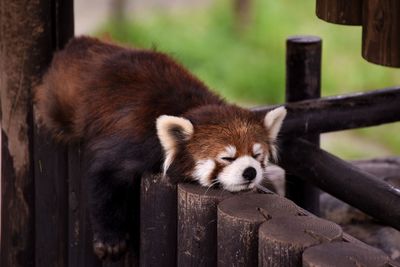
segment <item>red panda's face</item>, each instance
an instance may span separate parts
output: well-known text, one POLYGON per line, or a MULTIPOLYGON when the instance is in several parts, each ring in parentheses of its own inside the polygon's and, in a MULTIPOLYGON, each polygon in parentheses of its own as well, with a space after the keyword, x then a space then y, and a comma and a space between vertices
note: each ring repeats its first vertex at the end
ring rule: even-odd
POLYGON ((286 113, 285 108, 278 108, 268 113, 265 117, 263 122, 258 122, 244 118, 236 118, 219 123, 194 125, 188 120, 183 118, 170 116, 161 116, 157 122, 158 135, 165 152, 164 172, 170 169, 177 169, 192 180, 198 181, 202 185, 207 187, 217 184, 229 191, 238 191, 252 188, 262 181, 264 171, 268 164, 270 159, 276 156, 275 140, 286 113), (186 167, 181 169, 177 165, 186 167))

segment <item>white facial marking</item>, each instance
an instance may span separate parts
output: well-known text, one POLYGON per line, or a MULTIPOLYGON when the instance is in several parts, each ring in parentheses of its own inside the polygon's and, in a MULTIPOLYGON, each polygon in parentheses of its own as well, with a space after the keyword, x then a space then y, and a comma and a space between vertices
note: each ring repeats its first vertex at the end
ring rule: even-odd
POLYGON ((255 185, 260 183, 262 179, 262 175, 263 171, 262 172, 261 164, 256 160, 250 156, 243 156, 238 158, 229 165, 224 168, 219 174, 217 178, 223 188, 227 190, 232 192, 247 189, 253 188, 255 185), (246 180, 243 176, 243 172, 250 167, 254 168, 256 171, 256 177, 250 182, 246 180))
POLYGON ((204 160, 200 160, 196 162, 195 168, 193 172, 193 178, 197 180, 202 186, 207 186, 211 185, 211 177, 210 177, 215 168, 216 164, 215 163, 212 159, 208 159, 204 160))
POLYGON ((193 132, 193 126, 189 120, 179 117, 164 115, 158 117, 156 122, 157 134, 161 144, 164 150, 165 156, 163 167, 163 171, 165 176, 167 170, 173 161, 176 153, 177 145, 178 140, 176 140, 176 136, 170 131, 175 127, 181 129, 181 133, 184 138, 188 139, 192 136, 193 132))
POLYGON ((219 154, 218 153, 217 159, 220 163, 224 164, 228 164, 232 161, 230 161, 223 158, 227 158, 234 159, 237 151, 236 147, 232 145, 228 145, 230 146, 225 147, 225 150, 219 154))
POLYGON ((254 157, 258 160, 262 159, 262 158, 264 155, 264 151, 261 144, 259 143, 255 143, 253 146, 252 150, 253 154, 254 157))

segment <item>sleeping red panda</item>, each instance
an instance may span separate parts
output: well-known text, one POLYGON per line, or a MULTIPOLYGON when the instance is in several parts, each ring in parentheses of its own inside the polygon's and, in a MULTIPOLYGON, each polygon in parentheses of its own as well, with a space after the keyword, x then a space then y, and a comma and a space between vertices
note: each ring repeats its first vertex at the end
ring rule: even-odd
POLYGON ((153 51, 126 48, 87 37, 79 37, 71 40, 64 50, 56 53, 42 83, 35 91, 36 113, 40 123, 51 132, 55 139, 63 141, 83 140, 85 144, 85 157, 88 157, 87 177, 89 184, 90 208, 96 254, 101 258, 116 259, 125 252, 128 227, 127 198, 135 181, 145 172, 162 172, 175 183, 181 181, 195 181, 204 186, 217 185, 232 192, 252 188, 262 180, 262 174, 270 159, 276 157, 276 139, 287 111, 282 107, 272 110, 262 120, 250 111, 224 101, 213 93, 200 81, 165 54, 153 51))

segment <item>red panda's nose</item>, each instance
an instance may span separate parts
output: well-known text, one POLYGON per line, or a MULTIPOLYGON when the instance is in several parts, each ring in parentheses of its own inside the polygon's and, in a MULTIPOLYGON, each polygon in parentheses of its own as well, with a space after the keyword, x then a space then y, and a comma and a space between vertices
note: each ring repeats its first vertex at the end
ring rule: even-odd
POLYGON ((242 175, 246 180, 251 181, 256 177, 257 173, 256 169, 252 167, 247 167, 244 171, 242 175))

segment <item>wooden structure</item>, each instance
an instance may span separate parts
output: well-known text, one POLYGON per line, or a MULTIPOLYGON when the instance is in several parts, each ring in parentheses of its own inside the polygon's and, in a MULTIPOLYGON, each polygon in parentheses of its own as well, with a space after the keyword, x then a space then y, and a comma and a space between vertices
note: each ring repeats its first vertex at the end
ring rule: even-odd
MULTIPOLYGON (((236 195, 192 185, 172 185, 161 175, 145 175, 142 180, 140 198, 135 201, 136 211, 140 211, 140 225, 133 225, 137 234, 129 254, 117 263, 101 262, 92 253, 92 239, 88 216, 82 167, 84 163, 80 145, 66 146, 54 144, 49 137, 40 132, 34 119, 31 95, 31 89, 38 81, 50 61, 54 51, 61 48, 73 34, 72 0, 9 1, 0 0, 0 68, 2 143, 2 199, 0 266, 4 267, 35 266, 94 266, 114 267, 131 266, 209 266, 246 265, 275 266, 279 264, 313 266, 322 262, 332 262, 332 257, 326 255, 327 249, 339 255, 350 252, 353 258, 370 255, 375 259, 364 263, 374 267, 376 262, 397 266, 383 254, 369 247, 344 233, 338 225, 319 219, 289 200, 273 195, 254 192, 236 195), (351 249, 343 251, 348 245, 351 249)), ((297 176, 288 179, 306 179, 308 183, 299 183, 302 194, 293 194, 294 190, 289 188, 292 199, 312 212, 318 212, 317 190, 309 184, 316 185, 398 229, 400 214, 400 191, 382 182, 318 148, 318 135, 324 132, 376 125, 400 120, 400 88, 394 88, 358 95, 324 98, 319 98, 320 57, 321 43, 317 37, 296 37, 288 40, 287 79, 287 107, 289 114, 282 131, 285 140, 283 144, 282 165, 297 176), (312 170, 304 167, 305 163, 314 166, 312 170), (360 187, 361 181, 370 186, 360 187)), ((273 107, 265 107, 253 111, 261 117, 273 107)))
POLYGON ((394 67, 400 67, 400 3, 396 0, 317 0, 317 5, 316 12, 318 17, 326 21, 333 23, 347 25, 362 25, 363 32, 362 41, 362 54, 365 59, 371 62, 382 65, 394 67))

